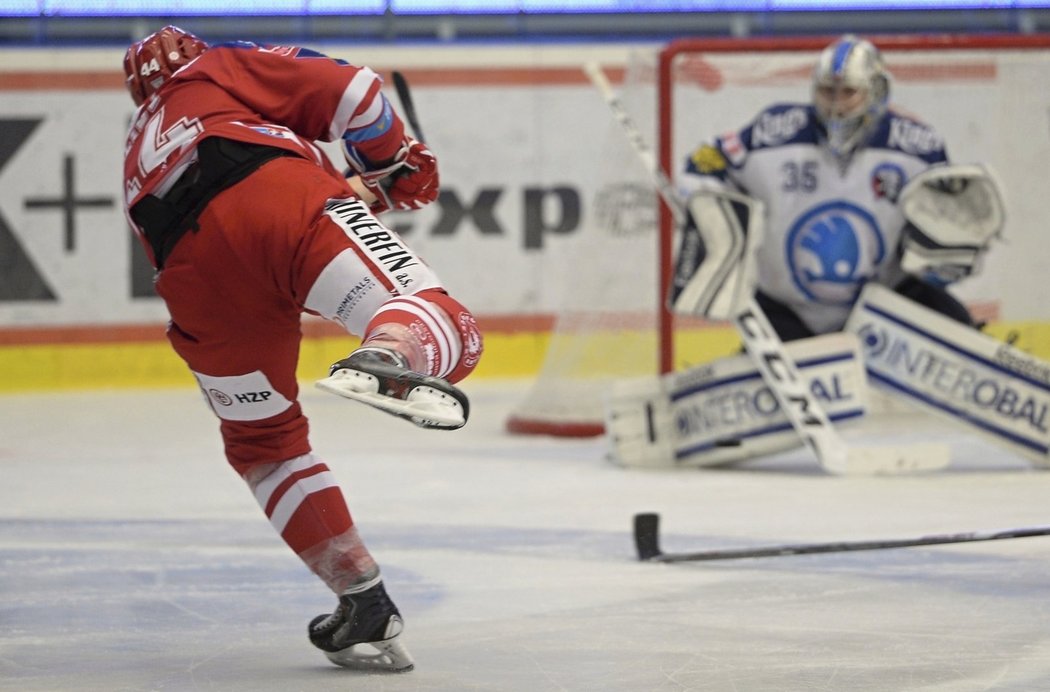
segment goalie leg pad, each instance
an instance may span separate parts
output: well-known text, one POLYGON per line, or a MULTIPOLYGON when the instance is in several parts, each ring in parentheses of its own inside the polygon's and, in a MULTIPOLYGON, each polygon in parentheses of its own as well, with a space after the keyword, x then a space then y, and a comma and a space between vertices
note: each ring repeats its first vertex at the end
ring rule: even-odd
MULTIPOLYGON (((606 429, 613 461, 628 467, 661 468, 724 465, 797 447, 801 441, 750 357, 743 355, 718 360, 700 367, 655 378, 641 378, 616 382, 606 403, 606 429)), ((858 419, 867 411, 867 389, 858 340, 851 335, 836 333, 788 343, 786 349, 833 421, 842 422, 858 419)))
POLYGON ((915 303, 882 286, 870 282, 863 290, 845 328, 861 337, 867 371, 872 380, 924 409, 935 413, 1028 458, 1036 466, 1050 469, 1050 364, 915 303))

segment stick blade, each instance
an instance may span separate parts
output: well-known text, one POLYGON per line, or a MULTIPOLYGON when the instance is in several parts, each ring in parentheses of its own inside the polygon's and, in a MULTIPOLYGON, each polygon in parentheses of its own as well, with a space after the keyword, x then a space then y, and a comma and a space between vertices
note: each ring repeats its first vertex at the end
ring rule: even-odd
POLYGON ((866 476, 881 475, 900 475, 928 473, 945 469, 951 462, 951 450, 949 446, 941 443, 918 443, 907 445, 889 445, 865 447, 859 446, 849 448, 845 463, 835 467, 828 465, 827 470, 838 475, 866 476))
POLYGON ((651 561, 663 555, 659 545, 659 515, 655 513, 639 513, 634 516, 634 524, 633 528, 635 545, 639 561, 651 561))

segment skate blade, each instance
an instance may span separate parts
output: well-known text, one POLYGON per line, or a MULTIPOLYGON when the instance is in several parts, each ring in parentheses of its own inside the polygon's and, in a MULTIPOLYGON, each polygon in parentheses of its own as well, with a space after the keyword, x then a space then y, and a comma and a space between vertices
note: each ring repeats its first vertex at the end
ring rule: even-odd
POLYGON ((327 658, 333 663, 344 668, 361 671, 402 673, 414 670, 414 662, 406 648, 399 642, 397 637, 386 640, 355 645, 338 652, 326 652, 327 658), (375 652, 370 652, 366 647, 371 647, 375 652))
POLYGON ((462 406, 455 398, 426 385, 418 385, 410 391, 406 400, 378 394, 378 380, 373 376, 362 372, 343 369, 328 377, 317 381, 315 387, 333 394, 366 404, 380 410, 408 420, 421 427, 450 430, 462 427, 466 422, 462 406))

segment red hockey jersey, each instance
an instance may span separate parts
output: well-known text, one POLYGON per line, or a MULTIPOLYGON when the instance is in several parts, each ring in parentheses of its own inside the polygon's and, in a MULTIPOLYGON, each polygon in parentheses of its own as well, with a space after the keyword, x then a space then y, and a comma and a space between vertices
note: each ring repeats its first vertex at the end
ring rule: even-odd
POLYGON ((125 147, 125 209, 129 209, 146 194, 163 196, 196 157, 196 146, 202 139, 213 136, 286 149, 312 161, 337 176, 341 175, 314 142, 344 139, 369 161, 380 162, 394 157, 404 137, 404 125, 380 91, 381 79, 372 69, 348 64, 306 49, 294 47, 267 47, 240 42, 215 45, 174 75, 154 96, 146 100, 134 116, 125 147))

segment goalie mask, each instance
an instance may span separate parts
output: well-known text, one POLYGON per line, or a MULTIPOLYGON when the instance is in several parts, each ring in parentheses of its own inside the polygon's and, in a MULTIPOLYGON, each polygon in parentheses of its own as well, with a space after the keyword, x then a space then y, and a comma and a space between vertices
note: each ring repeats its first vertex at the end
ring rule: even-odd
POLYGON ((136 105, 140 105, 155 92, 177 71, 208 49, 208 45, 197 37, 173 25, 170 25, 131 45, 126 52, 124 60, 124 70, 126 77, 126 85, 136 105))
POLYGON ((813 83, 813 100, 818 119, 825 128, 828 147, 837 158, 845 160, 868 139, 879 119, 886 113, 889 94, 889 76, 880 53, 874 45, 853 35, 846 35, 826 48, 821 54, 814 72, 813 83))

